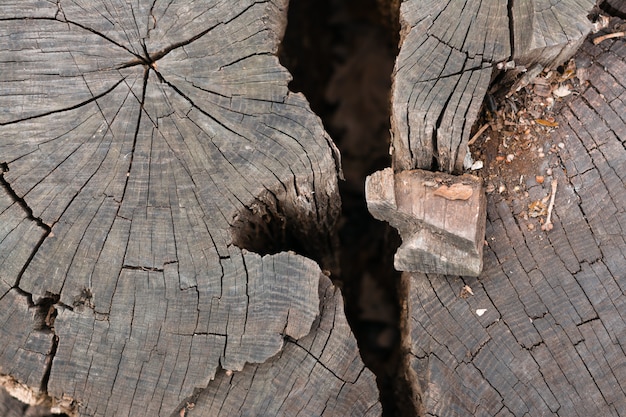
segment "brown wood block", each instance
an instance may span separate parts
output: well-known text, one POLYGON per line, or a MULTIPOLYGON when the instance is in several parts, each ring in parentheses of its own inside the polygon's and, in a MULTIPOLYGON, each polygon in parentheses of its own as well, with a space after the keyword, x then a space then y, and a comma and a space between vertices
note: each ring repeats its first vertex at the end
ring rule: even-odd
POLYGON ((403 171, 394 175, 391 167, 368 176, 366 183, 366 195, 368 207, 374 217, 388 222, 400 232, 403 242, 395 256, 394 265, 397 270, 456 275, 477 276, 481 273, 483 263, 482 259, 486 214, 486 202, 481 180, 471 175, 454 176, 443 173, 420 170, 403 171))

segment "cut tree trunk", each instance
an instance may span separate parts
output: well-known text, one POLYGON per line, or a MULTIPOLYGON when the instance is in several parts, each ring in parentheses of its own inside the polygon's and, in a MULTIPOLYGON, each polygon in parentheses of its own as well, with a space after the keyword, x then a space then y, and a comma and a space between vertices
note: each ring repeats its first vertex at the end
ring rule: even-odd
POLYGON ((504 199, 499 193, 489 194, 484 272, 477 278, 416 274, 409 274, 411 289, 409 314, 412 325, 409 360, 418 377, 423 393, 425 411, 429 415, 516 416, 522 415, 597 416, 626 416, 626 52, 626 43, 609 40, 597 46, 587 41, 575 60, 586 74, 589 83, 579 96, 569 96, 555 120, 560 126, 546 138, 547 148, 559 150, 548 154, 539 169, 553 171, 542 186, 534 184, 529 193, 541 196, 549 194, 551 179, 559 181, 552 218, 553 228, 549 233, 528 225, 534 221, 521 218, 527 203, 521 193, 504 199))
POLYGON ((341 297, 315 261, 285 250, 295 248, 327 265, 332 264, 331 232, 339 212, 337 177, 340 170, 336 149, 302 96, 288 91, 289 75, 275 56, 285 25, 286 1, 216 1, 180 2, 73 1, 49 2, 35 1, 3 2, 0 6, 0 71, 2 83, 0 126, 0 370, 4 387, 32 402, 44 402, 71 414, 91 416, 217 415, 379 415, 381 410, 374 378, 359 359, 357 345, 345 321, 341 297))
MULTIPOLYGON (((553 5, 541 0, 467 2, 458 0, 427 3, 417 0, 402 2, 399 19, 402 24, 400 50, 393 75, 391 124, 392 130, 391 150, 393 170, 399 175, 404 171, 420 169, 457 173, 468 167, 468 144, 471 132, 488 89, 499 68, 511 70, 511 75, 521 72, 526 74, 519 80, 519 86, 545 68, 561 64, 575 52, 592 28, 587 16, 595 3, 591 0, 560 1, 553 5)), ((476 230, 484 230, 485 204, 476 203, 468 211, 465 230, 459 230, 457 219, 456 209, 445 208, 445 220, 436 228, 422 226, 408 238, 405 232, 401 249, 396 255, 396 264, 403 263, 406 270, 428 273, 453 273, 477 276, 482 266, 482 251, 477 249, 476 230), (401 262, 409 246, 414 248, 413 253, 420 259, 416 262, 401 262), (474 236, 471 245, 463 245, 463 236, 474 236), (464 259, 468 268, 460 269, 464 259)), ((377 213, 375 202, 368 201, 372 215, 393 225, 398 221, 396 212, 377 213)), ((442 203, 435 193, 413 198, 426 200, 421 206, 436 210, 442 203)), ((439 215, 427 212, 419 219, 435 219, 439 215)), ((409 190, 395 190, 395 199, 409 190)), ((445 176, 437 179, 445 182, 445 176)))
MULTIPOLYGON (((530 201, 522 194, 492 193, 488 195, 484 271, 477 277, 404 272, 408 295, 405 317, 406 364, 415 372, 415 390, 422 399, 420 414, 438 416, 626 415, 626 168, 626 44, 621 40, 606 40, 597 47, 587 40, 577 58, 588 84, 579 96, 569 96, 554 124, 560 127, 543 139, 547 156, 540 166, 529 167, 521 179, 532 197, 553 194, 552 226, 545 231, 522 217, 530 201), (535 175, 546 172, 546 180, 534 181, 535 175), (559 191, 550 191, 554 180, 559 191)), ((543 69, 562 64, 582 43, 592 27, 586 16, 595 2, 574 0, 557 2, 529 1, 501 2, 433 2, 409 1, 402 3, 403 42, 396 66, 393 92, 392 147, 396 182, 405 171, 417 168, 461 172, 470 134, 497 63, 518 73, 522 64, 529 72, 516 87, 520 87, 543 69)))
POLYGON ((409 0, 402 3, 400 11, 402 30, 401 48, 396 63, 392 93, 392 158, 395 171, 414 169, 436 169, 451 173, 462 172, 470 134, 498 64, 507 68, 506 63, 511 61, 513 71, 529 71, 535 74, 538 69, 562 64, 576 51, 593 27, 587 16, 595 4, 594 0, 568 0, 553 2, 546 0, 523 0, 506 2, 494 0, 476 2, 460 0, 432 1, 409 0))
MULTIPOLYGON (((68 414, 89 416, 340 415, 381 415, 374 375, 364 367, 344 315, 341 295, 318 264, 333 268, 333 228, 339 212, 337 181, 340 171, 337 150, 302 96, 288 91, 289 75, 275 56, 285 25, 286 0, 177 2, 28 0, 0 4, 0 341, 0 384, 20 399, 68 414)), ((531 195, 546 196, 554 179, 558 183, 551 231, 532 228, 520 214, 528 207, 524 198, 490 193, 486 200, 486 243, 483 249, 476 234, 472 238, 474 258, 484 249, 484 270, 477 278, 408 272, 402 275, 403 360, 397 376, 413 380, 413 390, 396 390, 397 401, 419 415, 626 415, 626 214, 626 104, 626 48, 622 40, 608 40, 595 47, 587 42, 579 56, 590 83, 578 97, 571 97, 556 120, 560 128, 548 136, 547 181, 529 185, 531 195)), ((586 19, 592 0, 444 1, 407 0, 401 7, 402 45, 395 69, 393 92, 391 184, 419 169, 461 172, 471 130, 498 64, 521 77, 520 86, 543 68, 561 63, 579 47, 592 26, 586 19)), ((417 270, 421 264, 407 254, 398 267, 417 270)), ((0 410, 15 404, 0 391, 0 410)), ((393 186, 385 201, 402 202, 393 186)))

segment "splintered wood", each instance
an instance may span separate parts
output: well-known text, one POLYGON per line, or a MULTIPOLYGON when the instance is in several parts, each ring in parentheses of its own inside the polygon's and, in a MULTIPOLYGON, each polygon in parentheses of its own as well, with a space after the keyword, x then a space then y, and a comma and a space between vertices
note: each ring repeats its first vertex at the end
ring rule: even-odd
POLYGON ((411 170, 394 174, 391 167, 368 176, 366 183, 366 197, 369 210, 375 218, 386 221, 399 231, 403 242, 395 255, 394 264, 396 270, 454 275, 478 276, 482 269, 483 263, 482 259, 486 217, 486 200, 481 180, 471 175, 454 176, 439 172, 432 172, 421 170, 411 170))

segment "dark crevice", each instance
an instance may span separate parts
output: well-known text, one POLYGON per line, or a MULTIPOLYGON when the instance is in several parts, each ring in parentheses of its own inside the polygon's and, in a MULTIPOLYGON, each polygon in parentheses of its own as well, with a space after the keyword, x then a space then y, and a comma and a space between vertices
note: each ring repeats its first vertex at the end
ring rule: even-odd
MULTIPOLYGON (((393 256, 401 242, 398 232, 386 223, 374 219, 367 210, 364 187, 366 176, 391 165, 389 150, 391 76, 400 38, 399 1, 389 0, 291 0, 289 5, 288 24, 279 54, 280 61, 294 75, 289 90, 303 93, 341 152, 345 180, 339 183, 342 210, 337 230, 340 245, 337 251, 339 267, 332 270, 331 278, 343 289, 346 316, 356 337, 363 361, 376 375, 384 416, 415 415, 421 399, 415 398, 407 358, 408 315, 400 300, 407 296, 408 283, 393 267, 393 256)), ((281 229, 281 217, 271 216, 279 233, 268 229, 273 223, 257 224, 256 231, 268 236, 283 236, 289 240, 288 229, 281 229)), ((303 241, 295 235, 294 247, 303 241)))
MULTIPOLYGON (((24 298, 30 309, 34 309, 32 331, 46 333, 52 336, 50 348, 46 353, 45 368, 38 390, 35 395, 38 399, 34 402, 38 405, 31 405, 23 404, 24 414, 26 416, 50 417, 55 416, 68 417, 68 414, 61 412, 51 412, 51 408, 54 402, 52 398, 48 395, 48 383, 50 378, 52 367, 52 362, 56 354, 59 340, 58 336, 54 333, 54 325, 57 314, 57 306, 64 306, 59 301, 59 295, 48 292, 35 303, 32 294, 26 292, 18 288, 13 289, 24 298)), ((73 409, 75 403, 68 404, 69 409, 73 409)))
POLYGON ((144 106, 148 80, 149 76, 149 69, 145 67, 143 77, 143 83, 140 101, 140 105, 138 113, 137 118, 134 135, 133 136, 133 142, 130 154, 130 159, 128 164, 128 168, 126 180, 123 188, 121 201, 124 201, 124 197, 126 193, 129 181, 130 175, 134 174, 133 171, 133 164, 134 156, 137 144, 137 140, 141 124, 142 115, 144 112, 144 106))
POLYGON ((611 16, 615 16, 626 20, 626 2, 623 0, 601 0, 599 3, 599 8, 611 16))
MULTIPOLYGON (((57 315, 57 311, 55 305, 59 302, 60 296, 46 292, 45 296, 38 301, 37 303, 32 305, 36 310, 34 317, 34 329, 42 331, 53 331, 54 327, 54 323, 57 315)), ((31 295, 27 294, 29 298, 29 304, 33 303, 31 295)))
POLYGON ((59 339, 57 335, 53 335, 52 345, 46 357, 45 366, 46 367, 45 372, 42 378, 40 389, 43 392, 48 392, 48 383, 50 378, 52 367, 52 362, 56 354, 58 345, 58 341, 59 339))
POLYGON ((508 23, 509 27, 510 49, 510 56, 513 60, 515 56, 515 42, 514 21, 513 17, 514 3, 515 0, 508 0, 507 5, 508 23))
POLYGON ((319 221, 319 211, 324 209, 316 204, 314 213, 303 213, 295 203, 298 194, 296 181, 284 185, 280 190, 272 191, 267 190, 256 197, 254 201, 241 209, 235 218, 231 220, 231 231, 232 243, 236 246, 261 255, 274 254, 284 251, 291 251, 315 260, 321 268, 334 275, 339 273, 336 252, 338 244, 336 234, 333 230, 334 224, 330 218, 326 221, 319 221))

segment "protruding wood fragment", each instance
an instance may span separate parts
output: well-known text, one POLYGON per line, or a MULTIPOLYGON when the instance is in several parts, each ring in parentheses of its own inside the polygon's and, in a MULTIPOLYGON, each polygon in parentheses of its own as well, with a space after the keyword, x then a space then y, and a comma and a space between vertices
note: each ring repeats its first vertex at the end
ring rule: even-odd
POLYGON ((416 271, 454 275, 476 276, 480 274, 483 263, 482 259, 486 214, 485 196, 480 179, 470 175, 457 176, 420 170, 404 171, 395 175, 390 167, 367 178, 366 195, 369 210, 374 217, 388 222, 399 230, 403 241, 395 256, 395 268, 402 271, 416 271))

